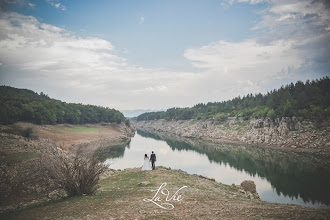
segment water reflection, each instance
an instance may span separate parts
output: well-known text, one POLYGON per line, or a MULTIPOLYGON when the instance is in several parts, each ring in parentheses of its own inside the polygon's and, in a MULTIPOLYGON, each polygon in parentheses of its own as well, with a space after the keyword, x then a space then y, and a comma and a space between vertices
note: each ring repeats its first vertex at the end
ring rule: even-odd
POLYGON ((99 157, 98 158, 101 162, 105 162, 107 159, 122 158, 124 155, 125 149, 128 148, 129 150, 130 146, 130 142, 127 144, 119 145, 103 148, 98 152, 99 157))
POLYGON ((330 177, 329 162, 328 158, 316 157, 300 153, 286 152, 239 145, 218 144, 202 141, 189 139, 175 138, 164 134, 160 135, 138 130, 137 135, 132 139, 131 148, 125 152, 125 147, 122 151, 117 150, 116 153, 122 159, 117 159, 113 165, 115 168, 138 167, 142 164, 142 156, 145 153, 151 154, 151 149, 158 153, 157 158, 161 158, 157 165, 171 166, 172 168, 185 170, 189 173, 194 173, 208 176, 226 184, 240 184, 243 180, 248 179, 255 181, 259 195, 263 200, 273 202, 302 204, 303 205, 311 205, 330 204, 330 177))

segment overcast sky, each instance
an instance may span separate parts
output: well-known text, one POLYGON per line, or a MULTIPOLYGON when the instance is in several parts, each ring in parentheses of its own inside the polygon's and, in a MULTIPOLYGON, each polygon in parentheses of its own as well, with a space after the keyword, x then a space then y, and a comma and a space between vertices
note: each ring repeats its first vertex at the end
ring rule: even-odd
POLYGON ((172 107, 189 107, 199 103, 206 103, 210 101, 222 101, 252 93, 264 93, 285 84, 299 80, 314 79, 329 76, 330 56, 330 26, 330 1, 304 0, 175 0, 101 0, 97 1, 83 0, 0 0, 0 84, 42 92, 62 101, 105 106, 121 110, 138 109, 166 109, 172 107))

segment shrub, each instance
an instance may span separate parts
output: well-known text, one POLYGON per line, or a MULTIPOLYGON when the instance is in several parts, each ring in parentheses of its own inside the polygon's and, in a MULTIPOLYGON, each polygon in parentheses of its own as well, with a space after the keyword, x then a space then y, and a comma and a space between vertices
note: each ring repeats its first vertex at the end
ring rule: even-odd
POLYGON ((14 125, 9 126, 9 128, 4 130, 5 133, 8 133, 17 135, 25 137, 31 139, 37 139, 37 135, 36 137, 33 127, 22 128, 22 127, 16 124, 12 124, 14 125))
POLYGON ((274 119, 276 117, 276 113, 275 113, 274 109, 272 109, 268 111, 267 116, 268 117, 272 119, 274 119))
POLYGON ((45 175, 49 178, 60 188, 65 190, 69 197, 76 196, 74 195, 90 194, 94 193, 97 188, 99 177, 107 168, 106 166, 99 162, 98 157, 96 153, 97 151, 85 153, 81 149, 80 147, 74 156, 67 156, 65 152, 54 144, 48 144, 50 145, 43 149, 41 153, 41 166, 45 171, 45 175))
POLYGON ((23 137, 30 138, 34 138, 36 137, 34 133, 34 131, 32 127, 28 127, 21 130, 23 131, 21 133, 23 137))
POLYGON ((217 113, 214 118, 216 119, 214 120, 220 121, 224 121, 228 118, 227 115, 228 114, 222 113, 217 113))

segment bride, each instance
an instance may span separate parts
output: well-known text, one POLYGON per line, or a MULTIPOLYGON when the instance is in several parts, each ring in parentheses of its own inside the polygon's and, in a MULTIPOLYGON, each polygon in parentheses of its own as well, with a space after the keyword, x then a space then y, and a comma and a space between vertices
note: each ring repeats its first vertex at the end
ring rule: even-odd
POLYGON ((149 156, 148 158, 147 154, 145 154, 144 159, 144 163, 142 167, 142 171, 145 170, 151 170, 149 156))

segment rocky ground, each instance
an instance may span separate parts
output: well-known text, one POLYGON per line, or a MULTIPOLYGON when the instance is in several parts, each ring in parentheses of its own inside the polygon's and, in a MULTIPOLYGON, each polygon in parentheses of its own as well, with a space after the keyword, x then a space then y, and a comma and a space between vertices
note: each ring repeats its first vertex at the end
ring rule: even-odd
POLYGON ((171 133, 178 136, 192 138, 203 139, 215 141, 242 143, 253 145, 262 145, 262 146, 286 149, 299 151, 300 150, 315 152, 322 152, 330 155, 330 123, 328 118, 318 123, 300 119, 294 118, 284 118, 272 120, 268 118, 256 119, 245 121, 241 118, 229 119, 225 121, 221 122, 212 119, 206 120, 191 120, 169 121, 164 120, 142 121, 135 122, 135 126, 139 129, 150 131, 163 132, 171 133))
POLYGON ((54 144, 61 147, 66 154, 74 154, 77 149, 81 147, 91 151, 99 147, 109 147, 128 142, 135 132, 135 127, 123 123, 119 124, 75 125, 77 126, 69 125, 36 125, 28 123, 19 123, 14 126, 0 126, 0 212, 3 211, 51 200, 58 197, 63 193, 58 191, 52 182, 47 179, 39 178, 31 178, 38 166, 40 159, 40 150, 50 144, 54 144), (18 126, 24 129, 31 126, 33 133, 33 138, 26 138, 17 134, 12 134, 18 131, 18 126))
POLYGON ((140 168, 127 169, 122 171, 111 172, 100 181, 100 187, 95 195, 74 197, 54 202, 50 202, 37 206, 32 206, 12 212, 0 214, 0 219, 330 219, 330 209, 305 207, 295 205, 277 204, 261 201, 255 193, 249 191, 253 191, 254 187, 252 182, 247 181, 239 186, 228 186, 202 176, 194 175, 190 175, 183 171, 179 170, 173 170, 163 167, 158 167, 153 171, 141 171, 140 168))

